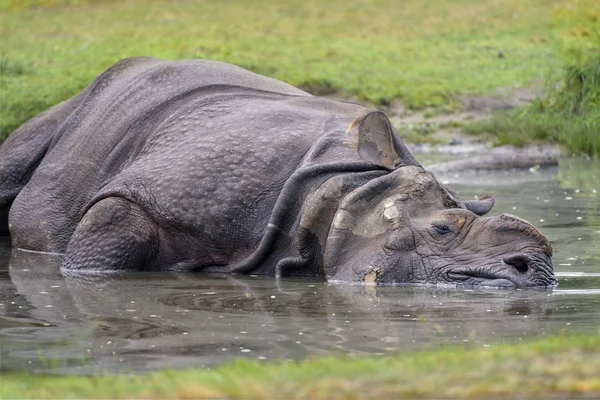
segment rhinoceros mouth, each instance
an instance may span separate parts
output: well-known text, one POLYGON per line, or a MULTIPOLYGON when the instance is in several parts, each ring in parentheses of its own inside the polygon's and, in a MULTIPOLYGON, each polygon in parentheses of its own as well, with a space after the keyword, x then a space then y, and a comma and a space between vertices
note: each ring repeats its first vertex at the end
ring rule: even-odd
POLYGON ((521 286, 516 282, 506 277, 485 272, 475 271, 467 271, 453 272, 448 274, 449 281, 454 283, 458 286, 463 287, 471 287, 475 286, 482 287, 490 287, 513 288, 521 286))
POLYGON ((545 288, 557 286, 557 280, 553 277, 544 275, 532 277, 512 276, 507 276, 510 274, 492 273, 487 271, 475 270, 466 270, 464 271, 453 271, 448 274, 449 280, 455 283, 459 286, 470 287, 486 287, 509 288, 545 288))

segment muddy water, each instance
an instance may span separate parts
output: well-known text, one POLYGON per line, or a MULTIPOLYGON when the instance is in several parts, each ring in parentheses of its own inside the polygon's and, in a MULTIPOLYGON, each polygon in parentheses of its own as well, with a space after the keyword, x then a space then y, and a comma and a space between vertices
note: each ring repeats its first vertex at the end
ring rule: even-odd
POLYGON ((166 367, 213 366, 236 357, 264 360, 300 359, 324 354, 390 354, 451 343, 480 347, 560 333, 600 333, 600 164, 589 160, 570 159, 562 161, 560 169, 490 174, 439 175, 464 198, 493 193, 497 199, 495 212, 508 212, 522 216, 539 226, 553 244, 555 269, 559 278, 559 287, 553 290, 479 290, 395 287, 379 288, 327 284, 319 280, 279 280, 257 277, 206 276, 201 274, 157 274, 139 273, 83 280, 61 275, 57 258, 11 251, 7 241, 0 241, 0 371, 19 371, 88 374, 109 371, 143 371, 166 367))

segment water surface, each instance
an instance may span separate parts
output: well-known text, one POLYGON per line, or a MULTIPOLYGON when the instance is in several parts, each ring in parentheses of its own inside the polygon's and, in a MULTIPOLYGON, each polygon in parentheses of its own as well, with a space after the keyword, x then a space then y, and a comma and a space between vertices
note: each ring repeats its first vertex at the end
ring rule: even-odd
POLYGON ((562 161, 560 169, 479 174, 469 173, 438 176, 466 199, 491 193, 497 198, 494 213, 507 212, 521 216, 538 226, 553 244, 555 268, 560 284, 555 290, 476 290, 443 288, 387 287, 381 288, 331 284, 315 279, 276 279, 254 276, 240 277, 193 274, 138 273, 81 279, 62 275, 55 257, 11 251, 7 240, 0 241, 0 372, 17 371, 89 374, 110 371, 136 371, 193 366, 214 366, 236 357, 264 360, 298 359, 331 354, 370 355, 393 354, 452 343, 478 347, 560 333, 600 333, 600 165, 592 160, 570 159, 562 161))

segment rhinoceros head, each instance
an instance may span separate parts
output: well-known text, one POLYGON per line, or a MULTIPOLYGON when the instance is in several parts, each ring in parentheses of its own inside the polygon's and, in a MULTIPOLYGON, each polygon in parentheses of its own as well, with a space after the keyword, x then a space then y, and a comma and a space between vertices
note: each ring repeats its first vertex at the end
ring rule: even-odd
POLYGON ((434 175, 418 165, 393 131, 384 113, 373 112, 359 122, 359 152, 364 159, 388 168, 391 172, 360 186, 344 196, 336 211, 327 236, 324 261, 325 273, 329 280, 358 281, 382 284, 423 283, 510 287, 542 287, 556 285, 551 259, 552 248, 547 239, 532 225, 523 219, 509 214, 485 217, 495 203, 492 197, 462 202, 456 194, 438 182, 434 175))

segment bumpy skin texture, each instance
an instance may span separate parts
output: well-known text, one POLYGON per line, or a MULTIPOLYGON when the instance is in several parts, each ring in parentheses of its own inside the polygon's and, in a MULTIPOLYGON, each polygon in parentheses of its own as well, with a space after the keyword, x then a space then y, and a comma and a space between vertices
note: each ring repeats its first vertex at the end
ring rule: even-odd
POLYGON ((170 62, 148 58, 132 58, 121 61, 99 76, 81 94, 44 112, 14 132, 0 148, 0 215, 10 209, 8 223, 14 248, 64 254, 63 270, 108 271, 131 269, 196 270, 291 275, 323 275, 332 280, 390 283, 458 283, 500 286, 553 286, 550 243, 531 224, 510 215, 484 219, 494 200, 463 202, 421 167, 410 154, 382 112, 368 110, 359 105, 315 97, 286 84, 227 64, 201 60, 170 62))

